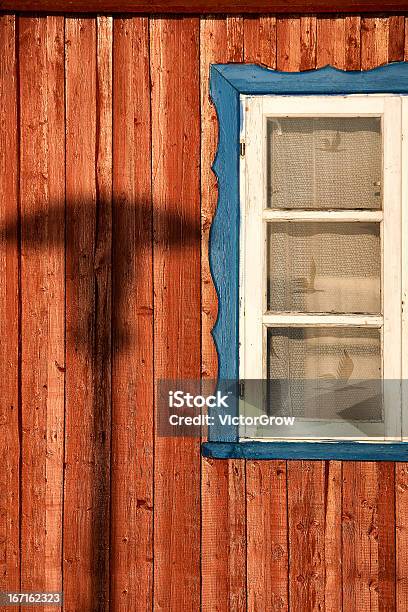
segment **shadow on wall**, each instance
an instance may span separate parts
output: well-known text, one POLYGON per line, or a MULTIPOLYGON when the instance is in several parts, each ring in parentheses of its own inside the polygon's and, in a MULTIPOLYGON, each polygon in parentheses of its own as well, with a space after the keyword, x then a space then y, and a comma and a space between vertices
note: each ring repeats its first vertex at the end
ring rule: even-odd
MULTIPOLYGON (((109 286, 112 282, 111 318, 114 323, 112 335, 116 348, 123 349, 135 342, 128 328, 122 325, 120 314, 125 311, 124 301, 132 288, 140 287, 143 280, 143 269, 138 268, 139 262, 149 260, 154 247, 158 247, 165 258, 180 253, 184 266, 192 247, 199 247, 201 239, 200 218, 194 219, 187 218, 173 204, 168 208, 154 208, 154 221, 151 203, 141 202, 130 205, 117 199, 112 208, 99 205, 92 200, 75 203, 67 202, 64 210, 59 206, 49 206, 33 214, 23 214, 19 229, 16 221, 0 227, 0 238, 20 243, 19 234, 26 258, 30 256, 29 248, 65 248, 67 280, 71 282, 76 300, 76 305, 80 307, 81 297, 85 306, 90 304, 89 286, 94 286, 94 306, 93 319, 87 323, 92 326, 98 316, 97 308, 102 293, 97 291, 102 283, 105 295, 110 296, 109 286)), ((89 352, 90 327, 85 332, 79 325, 67 329, 67 347, 73 341, 76 347, 89 352)), ((104 330, 105 341, 109 342, 111 332, 110 328, 104 330)), ((152 271, 148 271, 147 278, 152 278, 152 271)), ((24 299, 24 285, 22 291, 24 299)))
MULTIPOLYGON (((194 276, 194 257, 199 266, 201 231, 199 213, 196 219, 187 218, 181 209, 182 204, 170 202, 154 209, 149 201, 131 204, 120 199, 108 204, 91 199, 78 202, 67 201, 65 207, 50 205, 32 215, 23 213, 19 226, 16 220, 0 227, 0 238, 23 248, 23 257, 28 261, 34 250, 47 260, 48 252, 65 253, 66 269, 66 304, 69 310, 70 327, 66 327, 66 350, 79 356, 92 373, 92 431, 90 435, 94 456, 92 479, 92 523, 93 559, 92 579, 95 600, 101 605, 105 598, 106 576, 109 572, 109 543, 105 536, 109 532, 110 458, 110 442, 109 429, 111 420, 110 369, 111 356, 132 351, 140 340, 132 333, 137 315, 153 316, 152 254, 155 248, 160 252, 160 261, 176 261, 182 271, 183 284, 186 288, 194 276), (138 308, 134 310, 133 291, 142 294, 136 301, 138 308), (146 272, 143 268, 144 264, 151 268, 146 272)), ((159 290, 168 289, 172 308, 178 308, 177 302, 183 299, 180 277, 168 280, 169 271, 158 269, 159 290)), ((71 422, 78 419, 76 406, 70 403, 71 422)), ((199 330, 189 329, 188 334, 200 334, 199 330)), ((35 300, 36 295, 29 295, 29 300, 35 300)), ((75 522, 71 529, 79 529, 75 522)), ((22 284, 23 301, 25 288, 22 284)), ((38 275, 46 274, 46 269, 38 275)))

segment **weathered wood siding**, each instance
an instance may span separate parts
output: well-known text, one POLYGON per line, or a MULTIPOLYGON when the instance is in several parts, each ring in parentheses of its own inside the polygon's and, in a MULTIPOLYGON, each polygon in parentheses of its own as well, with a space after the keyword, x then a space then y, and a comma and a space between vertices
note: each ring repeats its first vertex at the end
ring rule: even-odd
POLYGON ((167 439, 154 436, 155 381, 162 377, 191 378, 216 376, 217 360, 210 332, 218 311, 208 263, 208 235, 217 200, 217 184, 210 168, 217 144, 217 118, 208 98, 208 65, 217 62, 255 62, 290 72, 331 64, 346 69, 365 69, 408 57, 405 17, 184 17, 180 18, 23 16, 4 14, 0 16, 0 334, 0 590, 64 590, 66 612, 101 611, 254 612, 325 610, 329 612, 408 610, 408 464, 342 462, 228 461, 200 460, 199 439, 167 439))

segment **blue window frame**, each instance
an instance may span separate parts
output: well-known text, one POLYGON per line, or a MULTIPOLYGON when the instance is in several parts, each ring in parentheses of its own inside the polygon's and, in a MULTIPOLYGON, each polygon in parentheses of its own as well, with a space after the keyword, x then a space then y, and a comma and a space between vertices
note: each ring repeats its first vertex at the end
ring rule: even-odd
MULTIPOLYGON (((218 205, 210 235, 210 264, 219 302, 218 318, 212 332, 219 359, 219 384, 221 388, 225 381, 235 381, 238 389, 239 371, 239 310, 240 224, 239 164, 240 156, 240 131, 242 119, 242 111, 240 107, 240 95, 313 95, 382 94, 408 94, 408 63, 395 63, 364 72, 347 72, 329 67, 302 73, 282 73, 255 65, 227 64, 212 65, 210 72, 210 93, 217 112, 219 125, 219 142, 213 169, 218 179, 218 205)), ((408 461, 408 442, 370 443, 352 441, 282 442, 253 441, 240 443, 238 427, 234 425, 214 426, 209 427, 208 441, 202 445, 203 456, 217 458, 276 459, 331 459, 408 461)), ((239 392, 233 394, 232 414, 239 415, 239 392)))

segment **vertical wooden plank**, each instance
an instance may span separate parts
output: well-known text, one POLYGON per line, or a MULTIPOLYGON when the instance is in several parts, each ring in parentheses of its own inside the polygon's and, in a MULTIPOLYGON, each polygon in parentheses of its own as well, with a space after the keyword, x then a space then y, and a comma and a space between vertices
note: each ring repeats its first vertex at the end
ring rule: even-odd
POLYGON ((395 464, 391 462, 381 462, 377 464, 379 488, 378 511, 378 576, 379 598, 379 610, 383 612, 390 610, 394 610, 396 605, 396 544, 395 540, 396 534, 396 520, 395 515, 396 511, 395 496, 395 464))
POLYGON ((289 581, 290 603, 291 609, 298 610, 317 610, 324 609, 325 593, 325 486, 326 472, 325 461, 289 461, 288 466, 287 483, 288 493, 289 569, 289 581))
POLYGON ((245 56, 245 61, 251 63, 263 64, 271 68, 276 68, 276 18, 268 16, 262 16, 258 17, 245 17, 244 22, 244 34, 245 56))
POLYGON ((388 49, 388 62, 397 61, 403 61, 404 57, 405 31, 405 16, 390 16, 388 19, 389 38, 388 49))
POLYGON ((148 19, 143 17, 114 18, 113 136, 114 140, 113 177, 113 305, 112 424, 111 545, 111 607, 120 610, 152 610, 153 568, 153 310, 152 265, 151 131, 149 80, 149 32, 148 19))
POLYGON ((239 17, 228 17, 225 19, 226 29, 226 36, 229 53, 231 58, 239 58, 238 62, 242 58, 243 48, 243 19, 239 17))
POLYGON ((101 610, 110 608, 110 492, 111 453, 112 351, 112 200, 112 94, 113 18, 109 16, 97 16, 96 21, 96 136, 95 159, 96 203, 94 267, 94 312, 93 349, 95 393, 94 397, 93 420, 95 448, 94 486, 96 486, 93 544, 93 562, 97 564, 101 576, 95 583, 96 606, 101 610))
POLYGON ((366 70, 388 62, 388 54, 389 38, 388 19, 384 17, 379 18, 375 17, 364 17, 361 21, 361 69, 366 70))
POLYGON ((300 18, 296 17, 289 18, 278 18, 276 26, 277 28, 277 69, 283 71, 295 71, 300 69, 301 54, 300 51, 300 18))
POLYGON ((63 17, 41 17, 37 18, 20 18, 19 30, 20 94, 21 121, 20 128, 20 186, 22 263, 21 276, 22 298, 22 489, 21 544, 22 554, 21 587, 28 591, 61 591, 62 529, 62 502, 64 395, 64 167, 64 76, 63 17))
MULTIPOLYGON (((243 461, 216 461, 202 459, 202 610, 208 612, 219 612, 240 611, 246 609, 245 542, 245 467, 243 461)), ((220 62, 243 61, 243 18, 202 18, 200 25, 201 120, 201 195, 202 239, 201 243, 202 305, 202 377, 215 380, 217 376, 217 357, 213 341, 210 333, 217 317, 217 298, 209 267, 208 250, 209 233, 217 201, 217 183, 211 167, 216 152, 218 129, 215 110, 209 98, 209 64, 220 62)))
POLYGON ((316 67, 316 37, 317 21, 316 17, 310 16, 306 16, 300 18, 300 56, 301 70, 309 70, 316 67))
POLYGON ((317 56, 316 61, 317 67, 329 65, 343 69, 345 63, 344 59, 345 53, 345 19, 333 16, 327 17, 319 17, 317 19, 317 56))
MULTIPOLYGON (((201 367, 200 315, 200 170, 199 63, 199 18, 160 19, 155 17, 151 22, 150 34, 152 93, 153 212, 154 220, 154 289, 155 301, 154 324, 155 341, 154 352, 156 379, 199 379, 201 367)), ((157 436, 155 440, 154 538, 154 605, 156 609, 171 610, 196 611, 200 606, 200 440, 192 438, 165 438, 157 436)))
POLYGON ((378 610, 378 491, 377 468, 376 463, 350 462, 343 462, 343 594, 344 610, 378 610))
POLYGON ((287 486, 286 461, 267 461, 263 462, 247 461, 247 532, 248 610, 260 612, 264 610, 279 611, 289 609, 288 579, 288 561, 287 486))
POLYGON ((342 551, 342 463, 338 461, 331 461, 326 462, 325 473, 325 531, 324 554, 325 572, 325 612, 337 612, 343 609, 342 604, 342 563, 341 559, 342 551))
MULTIPOLYGON (((18 227, 18 180, 17 79, 16 68, 17 64, 15 51, 16 21, 15 15, 0 15, 0 126, 0 202, 0 331, 2 346, 0 353, 0 395, 2 399, 0 407, 0 462, 2 467, 0 474, 0 591, 18 591, 20 586, 19 514, 20 458, 18 365, 19 359, 19 278, 18 227)), ((4 607, 5 611, 13 610, 13 607, 4 607)))
POLYGON ((397 612, 402 612, 408 608, 408 575, 407 571, 408 563, 408 463, 396 463, 395 470, 396 470, 395 479, 396 494, 395 498, 396 508, 396 608, 397 612))
POLYGON ((356 70, 360 69, 360 26, 361 18, 358 16, 335 16, 333 17, 318 17, 317 22, 317 67, 329 65, 346 70, 356 70))
POLYGON ((110 197, 111 167, 110 129, 111 123, 111 62, 112 24, 110 18, 75 18, 66 18, 66 193, 67 199, 66 314, 67 336, 66 367, 66 418, 64 526, 64 585, 66 610, 91 609, 105 610, 108 606, 110 425, 111 364, 110 355, 110 313, 111 291, 110 285, 111 205, 110 197))
POLYGON ((361 66, 361 18, 357 16, 349 16, 345 18, 345 69, 350 70, 359 70, 361 66))
MULTIPOLYGON (((288 553, 286 467, 286 461, 246 461, 247 512, 247 565, 248 609, 256 611, 267 610, 288 610, 288 553)), ((276 33, 272 41, 264 22, 262 30, 257 31, 256 20, 246 18, 244 34, 245 62, 258 61, 272 68, 276 68, 276 33), (251 27, 246 26, 251 22, 251 27)), ((276 29, 275 18, 268 18, 273 21, 270 26, 276 29)))
MULTIPOLYGON (((46 477, 47 481, 46 500, 46 561, 47 589, 57 591, 62 589, 62 538, 64 421, 65 399, 64 395, 65 377, 65 254, 64 249, 65 229, 65 117, 64 96, 65 92, 64 75, 64 19, 60 16, 49 16, 47 20, 48 138, 48 193, 50 208, 48 215, 48 279, 49 293, 48 312, 49 328, 48 351, 47 451, 46 458, 46 477)), ((50 606, 43 609, 50 611, 50 606)))
POLYGON ((300 18, 296 17, 291 18, 277 18, 277 39, 276 43, 277 47, 276 52, 277 62, 276 66, 277 70, 286 71, 299 71, 301 62, 300 41, 301 25, 300 18))
POLYGON ((222 461, 207 459, 203 461, 202 478, 202 494, 203 498, 202 511, 202 609, 209 612, 246 611, 246 568, 245 551, 246 547, 245 532, 245 465, 236 461, 222 461))

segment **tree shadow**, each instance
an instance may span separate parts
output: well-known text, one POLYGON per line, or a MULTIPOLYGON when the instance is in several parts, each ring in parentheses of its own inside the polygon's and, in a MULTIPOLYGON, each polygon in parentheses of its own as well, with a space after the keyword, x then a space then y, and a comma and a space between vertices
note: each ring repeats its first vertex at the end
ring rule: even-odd
MULTIPOLYGON (((189 217, 180 203, 164 202, 161 207, 153 207, 151 202, 138 201, 131 204, 122 197, 106 202, 85 198, 80 201, 70 201, 48 204, 41 210, 31 213, 23 212, 20 219, 16 218, 0 226, 0 240, 14 244, 26 260, 35 252, 48 260, 51 252, 61 257, 65 252, 65 303, 69 316, 65 319, 66 339, 66 352, 73 351, 90 366, 94 390, 91 395, 93 428, 90 434, 94 455, 92 478, 92 522, 93 564, 92 579, 96 605, 101 607, 106 598, 106 587, 109 570, 109 539, 106 535, 110 530, 109 505, 111 478, 110 435, 112 403, 110 378, 112 360, 116 354, 133 350, 139 340, 132 335, 133 319, 139 315, 151 317, 153 334, 153 265, 154 251, 159 252, 162 260, 176 257, 184 270, 199 264, 201 235, 200 214, 189 217), (129 303, 129 293, 144 287, 146 278, 150 289, 143 289, 145 304, 141 303, 136 313, 132 311, 134 300, 129 303), (191 259, 198 248, 196 264, 191 259), (151 268, 143 269, 143 261, 151 268)), ((72 402, 75 389, 71 389, 71 429, 74 421, 80 419, 72 402)), ((177 302, 177 287, 171 298, 177 302)), ((25 299, 23 282, 21 299, 25 299)), ((71 562, 64 553, 64 562, 71 562)))
MULTIPOLYGON (((80 302, 82 297, 86 305, 92 298, 88 295, 80 296, 81 291, 93 285, 95 289, 94 304, 98 304, 98 286, 104 282, 108 295, 112 287, 111 316, 114 323, 112 333, 115 337, 115 346, 123 349, 134 341, 129 334, 129 330, 121 327, 120 314, 124 306, 123 302, 132 284, 143 282, 143 270, 136 269, 139 255, 144 252, 148 259, 154 248, 159 248, 170 256, 178 250, 200 245, 201 237, 200 217, 194 218, 186 216, 184 211, 178 212, 175 205, 153 209, 151 203, 142 201, 131 204, 117 199, 111 208, 96 204, 94 199, 79 202, 67 202, 65 209, 58 205, 50 205, 40 211, 22 215, 19 223, 17 219, 0 226, 0 239, 23 245, 23 251, 29 258, 30 248, 65 249, 67 279, 74 289, 80 302), (128 238, 133 234, 134 242, 128 238)), ((67 341, 73 340, 75 347, 89 352, 89 334, 78 326, 67 330, 67 341)), ((111 329, 105 329, 105 341, 111 336, 111 329)), ((149 271, 146 275, 150 278, 153 272, 149 271)))

